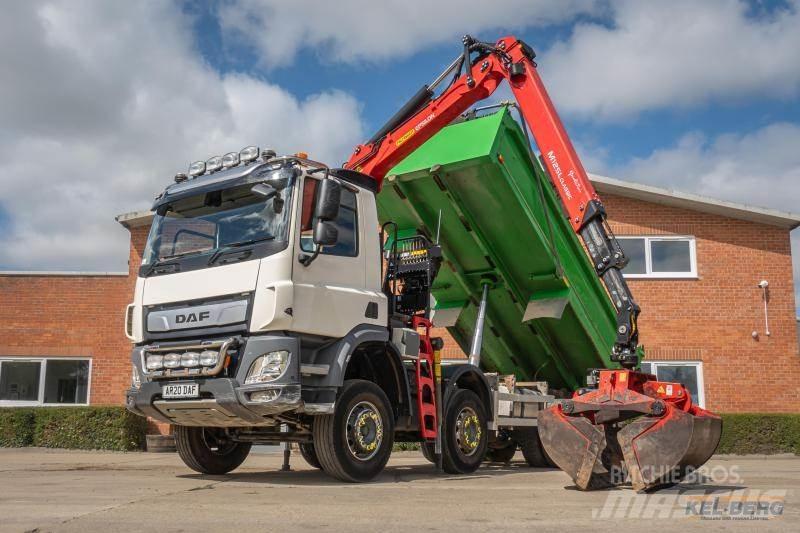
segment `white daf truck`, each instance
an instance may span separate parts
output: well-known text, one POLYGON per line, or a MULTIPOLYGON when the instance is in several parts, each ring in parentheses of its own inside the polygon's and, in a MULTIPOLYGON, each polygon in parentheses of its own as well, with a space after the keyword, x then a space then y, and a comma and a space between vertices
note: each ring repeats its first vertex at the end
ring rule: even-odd
MULTIPOLYGON (((517 449, 502 428, 513 418, 517 427, 534 427, 536 411, 550 398, 532 391, 515 390, 467 361, 439 366, 433 357, 442 340, 428 337, 430 289, 441 259, 438 247, 423 236, 395 240, 384 251, 376 206, 374 180, 357 172, 330 168, 301 156, 276 157, 274 152, 250 148, 191 165, 188 176, 182 174, 154 201, 154 218, 138 274, 133 303, 127 308, 127 334, 133 342, 133 377, 126 404, 132 412, 174 425, 177 450, 188 467, 203 473, 223 474, 241 465, 253 443, 297 442, 307 462, 344 481, 366 481, 377 475, 385 466, 395 441, 422 442, 426 457, 435 462, 438 446, 443 470, 456 474, 476 470, 490 447, 501 457, 517 449)), ((541 457, 535 438, 525 456, 541 457)))

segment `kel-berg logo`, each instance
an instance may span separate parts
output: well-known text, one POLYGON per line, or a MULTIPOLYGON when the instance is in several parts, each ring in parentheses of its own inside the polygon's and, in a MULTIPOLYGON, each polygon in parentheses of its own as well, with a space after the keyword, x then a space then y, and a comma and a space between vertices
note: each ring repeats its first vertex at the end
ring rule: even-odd
POLYGON ((210 318, 210 311, 203 311, 198 313, 178 314, 175 315, 175 320, 177 324, 197 322, 200 322, 209 318, 210 318))

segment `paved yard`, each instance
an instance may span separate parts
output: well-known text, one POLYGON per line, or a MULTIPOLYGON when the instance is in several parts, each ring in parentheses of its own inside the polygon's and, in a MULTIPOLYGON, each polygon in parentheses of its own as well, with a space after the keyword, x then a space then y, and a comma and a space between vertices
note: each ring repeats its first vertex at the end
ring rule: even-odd
POLYGON ((187 469, 174 454, 87 452, 31 449, 0 449, 0 531, 190 531, 291 531, 296 530, 403 531, 426 530, 451 531, 483 530, 512 531, 531 529, 546 531, 567 531, 589 528, 594 531, 652 528, 671 531, 689 529, 800 530, 800 457, 718 457, 708 464, 709 480, 648 496, 634 494, 630 489, 585 493, 570 488, 570 480, 561 471, 526 468, 520 461, 508 465, 487 465, 471 476, 441 476, 416 452, 395 453, 386 471, 376 482, 360 485, 339 483, 308 467, 299 456, 293 457, 293 472, 280 472, 281 457, 273 453, 252 454, 240 469, 227 476, 200 476, 187 469), (731 514, 740 516, 745 508, 757 513, 759 503, 763 513, 778 515, 766 521, 729 520, 731 514), (714 516, 715 521, 686 516, 687 504, 693 512, 714 516), (741 502, 733 513, 724 510, 731 500, 741 502))

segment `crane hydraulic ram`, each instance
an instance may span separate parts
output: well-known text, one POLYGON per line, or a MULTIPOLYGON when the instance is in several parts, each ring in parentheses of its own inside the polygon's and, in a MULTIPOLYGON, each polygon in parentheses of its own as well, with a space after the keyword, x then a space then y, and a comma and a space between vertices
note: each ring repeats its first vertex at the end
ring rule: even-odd
POLYGON ((540 151, 542 161, 559 196, 572 229, 581 237, 597 275, 602 280, 616 312, 616 337, 610 358, 623 368, 616 370, 602 369, 591 372, 589 388, 577 391, 572 399, 552 407, 540 415, 539 430, 544 447, 554 462, 571 476, 580 489, 608 487, 628 477, 636 490, 645 490, 680 480, 690 469, 700 467, 716 449, 721 432, 721 418, 692 404, 689 394, 681 384, 658 382, 654 376, 635 371, 639 363, 637 319, 640 311, 621 272, 628 260, 608 227, 603 204, 593 188, 537 72, 532 48, 514 37, 504 37, 492 45, 467 36, 463 40, 463 52, 429 85, 424 86, 365 144, 358 145, 344 167, 373 177, 379 189, 389 170, 476 103, 492 95, 504 80, 508 81, 522 115, 540 151), (450 82, 437 96, 434 90, 452 75, 450 82))

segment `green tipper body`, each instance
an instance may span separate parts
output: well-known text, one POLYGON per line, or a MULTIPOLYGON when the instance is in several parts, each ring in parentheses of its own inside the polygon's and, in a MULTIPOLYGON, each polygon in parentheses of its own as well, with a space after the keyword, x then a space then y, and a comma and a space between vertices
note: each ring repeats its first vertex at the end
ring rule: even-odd
POLYGON ((380 222, 395 221, 402 234, 422 232, 435 239, 438 217, 441 210, 440 242, 445 258, 432 290, 437 303, 433 323, 446 326, 465 353, 469 351, 483 279, 497 279, 489 293, 481 363, 484 370, 516 375, 518 380, 547 380, 552 387, 573 389, 582 386, 588 368, 610 367, 610 352, 615 336, 615 311, 580 242, 566 220, 560 202, 537 160, 532 162, 522 130, 506 111, 448 126, 391 170, 377 198, 380 222))

